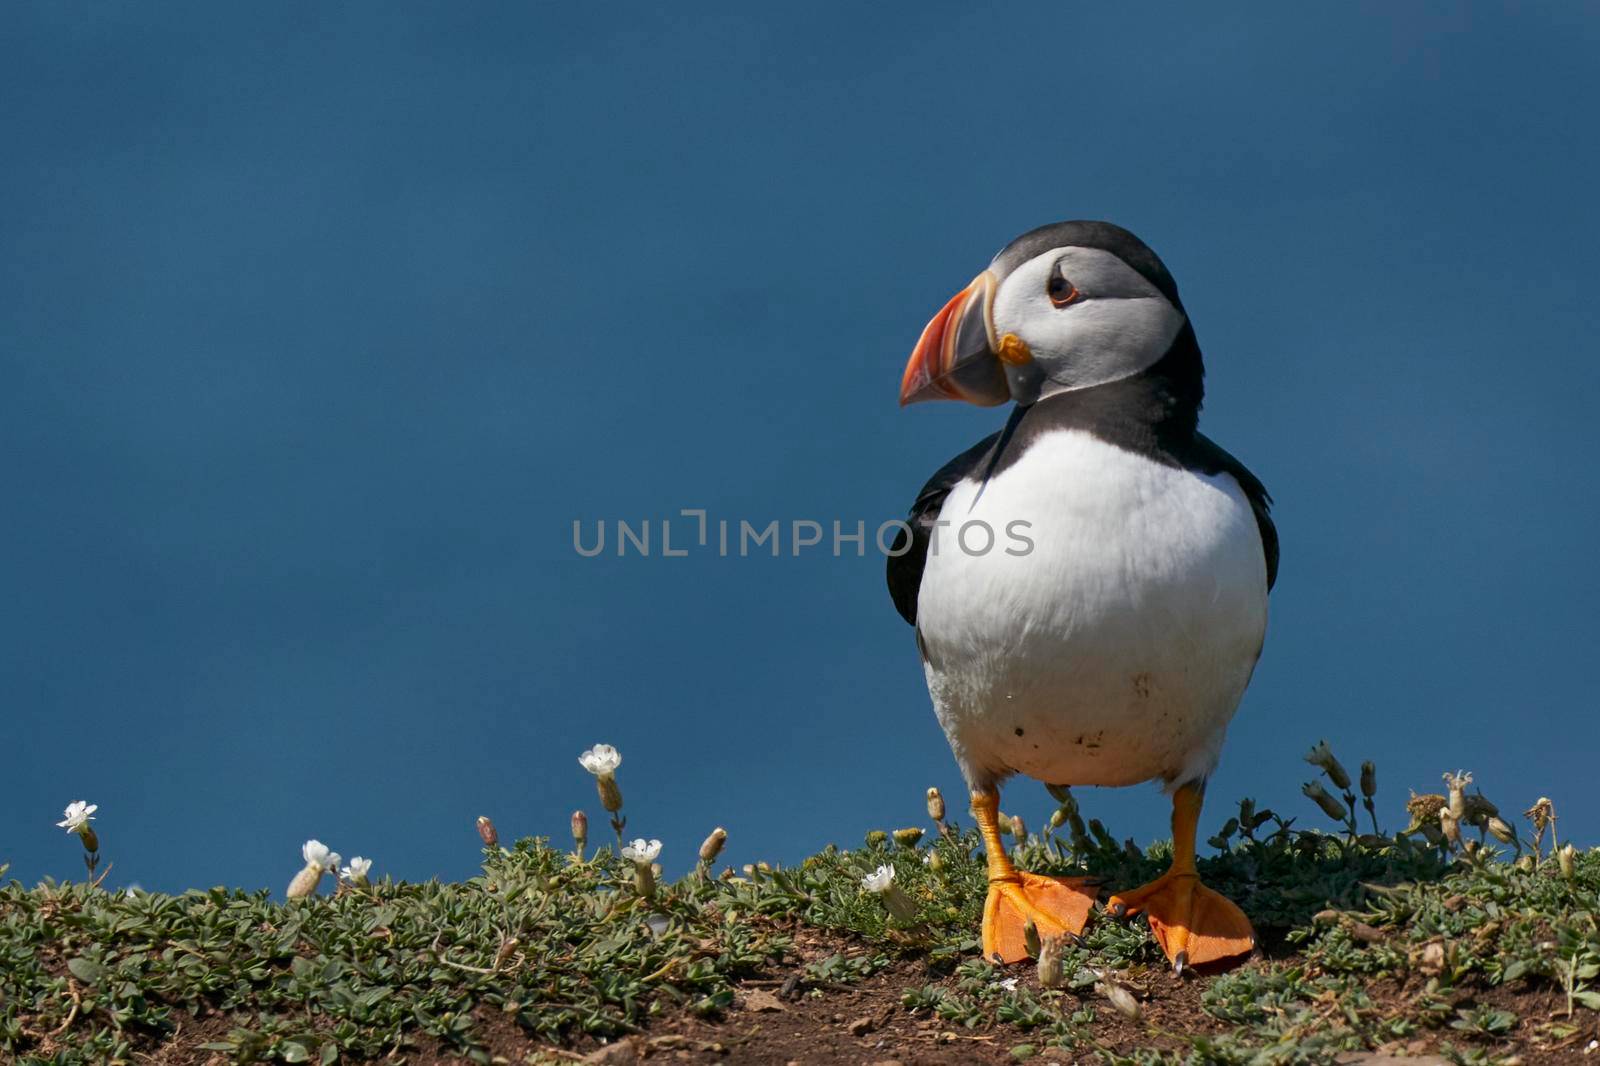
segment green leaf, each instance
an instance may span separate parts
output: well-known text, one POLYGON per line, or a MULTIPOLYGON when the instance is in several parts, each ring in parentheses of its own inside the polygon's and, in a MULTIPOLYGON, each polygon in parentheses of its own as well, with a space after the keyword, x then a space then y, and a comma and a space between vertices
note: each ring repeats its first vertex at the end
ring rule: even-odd
POLYGON ((104 967, 92 960, 81 957, 76 957, 68 961, 67 966, 72 975, 87 984, 93 985, 102 979, 105 973, 104 967))
POLYGON ((284 1062, 294 1063, 309 1062, 311 1055, 309 1049, 303 1044, 293 1041, 284 1041, 276 1050, 284 1062))

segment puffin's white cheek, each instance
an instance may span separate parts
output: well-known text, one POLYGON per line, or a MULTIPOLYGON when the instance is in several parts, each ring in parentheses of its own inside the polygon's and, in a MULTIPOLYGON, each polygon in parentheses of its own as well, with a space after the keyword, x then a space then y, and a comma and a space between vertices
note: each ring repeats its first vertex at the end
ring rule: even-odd
POLYGON ((1026 330, 1018 333, 1028 344, 1045 377, 1069 388, 1081 388, 1122 379, 1148 368, 1164 355, 1182 327, 1183 317, 1166 299, 1158 298, 1090 299, 1045 316, 1034 316, 1026 330))

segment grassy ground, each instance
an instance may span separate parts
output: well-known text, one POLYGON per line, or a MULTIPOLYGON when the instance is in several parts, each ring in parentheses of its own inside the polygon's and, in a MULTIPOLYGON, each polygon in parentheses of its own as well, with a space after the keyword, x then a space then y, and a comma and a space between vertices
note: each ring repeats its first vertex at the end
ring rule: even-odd
MULTIPOLYGON (((1513 848, 1428 843, 1443 796, 1412 803, 1419 832, 1390 835, 1308 831, 1246 803, 1212 841, 1201 875, 1247 910, 1262 939, 1261 957, 1225 975, 1174 977, 1141 922, 1122 925, 1097 912, 1080 944, 1064 946, 1060 983, 1044 989, 1032 964, 999 969, 979 959, 975 937, 985 881, 975 834, 950 826, 871 836, 859 849, 828 849, 792 869, 757 868, 653 886, 607 848, 582 859, 535 839, 486 849, 483 875, 459 884, 342 884, 337 894, 285 902, 242 891, 126 894, 83 883, 0 887, 0 1058, 24 1062, 555 1062, 575 1059, 762 1062, 1319 1063, 1362 1049, 1385 1049, 1467 1063, 1582 1062, 1600 1033, 1600 852, 1513 856, 1513 848), (914 912, 892 918, 884 896, 863 891, 862 877, 888 863, 914 912)), ((1017 861, 1037 871, 1101 875, 1113 888, 1141 883, 1165 867, 1163 846, 1144 852, 1077 818, 1070 799, 1044 831, 1015 846, 1017 861)))

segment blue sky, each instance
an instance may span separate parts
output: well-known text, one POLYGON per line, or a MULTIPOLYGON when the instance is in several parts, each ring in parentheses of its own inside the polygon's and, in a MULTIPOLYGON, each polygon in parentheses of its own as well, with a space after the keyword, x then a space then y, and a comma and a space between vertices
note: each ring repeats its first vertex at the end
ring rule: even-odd
MULTIPOLYGON (((598 740, 621 747, 631 831, 662 838, 677 870, 713 824, 728 826, 730 861, 794 860, 825 843, 922 820, 925 786, 961 792, 905 627, 885 596, 879 556, 579 558, 572 520, 660 520, 700 506, 715 519, 877 523, 901 515, 926 476, 1004 416, 951 404, 895 409, 901 367, 924 321, 1016 233, 1058 218, 1110 218, 1150 241, 1177 277, 1210 367, 1204 429, 1251 465, 1275 494, 1284 555, 1266 651, 1211 788, 1210 829, 1243 794, 1321 824, 1299 792, 1305 748, 1325 736, 1350 765, 1374 757, 1391 827, 1407 792, 1464 766, 1504 809, 1552 796, 1566 834, 1595 841, 1595 477, 1597 153, 1600 17, 1580 5, 1527 5, 1518 13, 1408 5, 1237 10, 1054 3, 993 14, 972 5, 427 5, 35 4, 0 15, 0 198, 0 438, 7 517, 0 525, 0 688, 7 728, 0 857, 22 881, 81 874, 75 846, 52 825, 69 799, 93 800, 113 881, 166 889, 226 883, 283 889, 309 835, 403 878, 466 877, 477 861, 473 818, 489 813, 507 834, 564 834, 575 805, 600 813, 576 754, 598 740)), ((1165 834, 1166 803, 1147 786, 1084 792, 1086 811, 1143 842, 1165 834)), ((1033 784, 1008 790, 1004 805, 1039 822, 1048 800, 1033 784)))

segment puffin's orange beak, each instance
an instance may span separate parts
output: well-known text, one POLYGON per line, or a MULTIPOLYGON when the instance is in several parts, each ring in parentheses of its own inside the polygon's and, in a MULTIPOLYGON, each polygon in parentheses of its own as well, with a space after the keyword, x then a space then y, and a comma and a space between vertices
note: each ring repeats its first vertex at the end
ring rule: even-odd
POLYGON ((900 391, 901 406, 926 400, 945 399, 960 400, 983 406, 999 405, 1012 398, 997 350, 992 322, 992 305, 997 282, 992 272, 984 271, 966 288, 950 300, 927 324, 905 368, 900 391))

